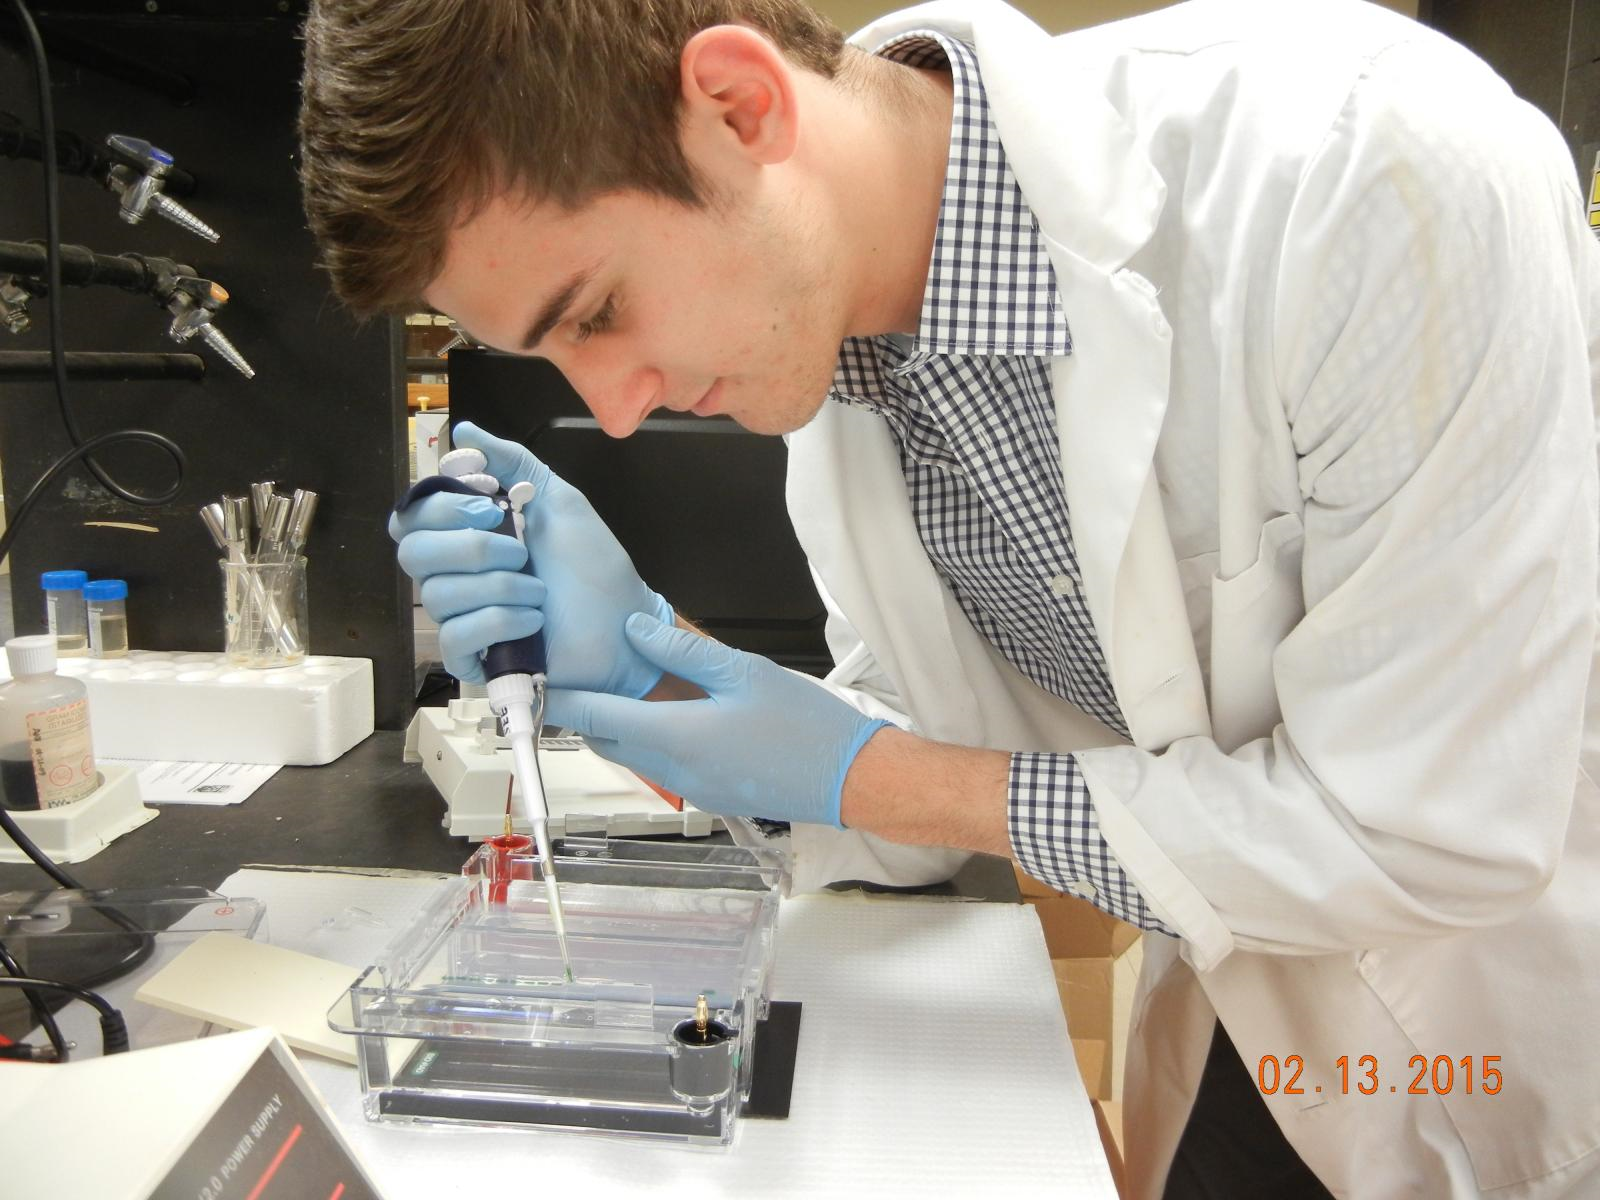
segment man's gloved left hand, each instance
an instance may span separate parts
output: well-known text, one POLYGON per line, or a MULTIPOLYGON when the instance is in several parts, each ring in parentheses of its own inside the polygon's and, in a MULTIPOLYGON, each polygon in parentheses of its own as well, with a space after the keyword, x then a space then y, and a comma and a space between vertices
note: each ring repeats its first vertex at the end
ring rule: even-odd
POLYGON ((641 656, 668 674, 692 682, 705 691, 705 699, 649 702, 599 693, 551 689, 545 721, 577 730, 603 756, 631 769, 706 811, 839 826, 843 780, 861 747, 887 722, 868 718, 824 688, 765 659, 637 613, 627 619, 624 635, 641 656))

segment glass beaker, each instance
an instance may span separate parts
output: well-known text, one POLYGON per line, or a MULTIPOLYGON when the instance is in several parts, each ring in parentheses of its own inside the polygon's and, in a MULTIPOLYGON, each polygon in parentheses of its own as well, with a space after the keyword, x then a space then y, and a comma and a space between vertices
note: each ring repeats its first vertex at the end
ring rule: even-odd
POLYGON ((225 655, 231 664, 251 668, 269 668, 295 665, 304 660, 309 631, 306 580, 307 558, 300 556, 278 563, 220 560, 224 583, 225 655))

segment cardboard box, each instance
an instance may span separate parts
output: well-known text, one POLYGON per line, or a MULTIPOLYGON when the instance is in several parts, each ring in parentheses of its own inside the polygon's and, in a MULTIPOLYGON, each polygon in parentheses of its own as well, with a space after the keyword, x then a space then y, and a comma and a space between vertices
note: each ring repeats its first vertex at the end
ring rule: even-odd
POLYGON ((1122 1140, 1120 1102, 1093 1099, 1092 1104, 1098 1128, 1119 1197, 1127 1197, 1129 1193, 1127 1184, 1125 1162, 1122 1140))
POLYGON ((1019 889, 1041 923, 1082 1076, 1092 1099, 1121 1100, 1131 1006, 1140 967, 1139 929, 1104 913, 1085 899, 1057 891, 1017 871, 1019 889))
POLYGON ((1108 1043, 1102 1040, 1073 1038, 1072 1043, 1079 1070, 1090 1099, 1108 1099, 1112 1088, 1112 1057, 1108 1043))
POLYGON ((1125 1075, 1127 1051, 1131 1034, 1131 1014, 1142 966, 1142 943, 1137 943, 1127 952, 1114 960, 1112 1002, 1112 1029, 1111 1042, 1113 1057, 1113 1100, 1119 1102, 1124 1098, 1123 1083, 1125 1075))
POLYGON ((1020 892, 1025 899, 1040 898, 1057 898, 1067 894, 1054 889, 1049 885, 1026 874, 1018 867, 1013 867, 1020 892))
POLYGON ((1113 997, 1116 973, 1114 960, 1107 958, 1053 960, 1052 964, 1062 1004, 1068 1018, 1069 1031, 1074 1038, 1090 1038, 1110 1043, 1113 1033, 1113 997))
POLYGON ((1122 1097, 1130 1014, 1138 977, 1138 955, 1136 951, 1113 958, 1056 959, 1052 964, 1071 1036, 1075 1041, 1095 1041, 1108 1047, 1108 1055, 1099 1089, 1085 1076, 1091 1095, 1100 1099, 1120 1101, 1122 1097))
POLYGON ((1070 895, 1030 900, 1042 925, 1050 958, 1070 958, 1115 957, 1125 952, 1139 939, 1140 930, 1104 913, 1085 900, 1070 895))

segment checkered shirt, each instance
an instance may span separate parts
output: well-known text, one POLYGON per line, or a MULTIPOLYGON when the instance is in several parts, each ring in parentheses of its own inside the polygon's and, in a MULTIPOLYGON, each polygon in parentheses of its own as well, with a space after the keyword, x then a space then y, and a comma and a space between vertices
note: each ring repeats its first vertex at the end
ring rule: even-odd
MULTIPOLYGON (((877 53, 910 66, 951 70, 954 106, 947 171, 917 335, 850 338, 842 345, 830 397, 882 415, 895 437, 919 535, 931 560, 975 628, 1027 677, 1125 735, 1128 727, 1117 703, 1082 590, 1063 487, 1051 381, 1051 359, 1071 353, 1072 343, 1052 268, 1032 214, 1006 160, 969 46, 936 33, 916 30, 887 42, 877 53)), ((1009 837, 1017 860, 1030 875, 1090 899, 1107 912, 1146 928, 1171 932, 1152 914, 1102 838, 1087 787, 1072 754, 1020 751, 1011 757, 1008 788, 1009 837)))

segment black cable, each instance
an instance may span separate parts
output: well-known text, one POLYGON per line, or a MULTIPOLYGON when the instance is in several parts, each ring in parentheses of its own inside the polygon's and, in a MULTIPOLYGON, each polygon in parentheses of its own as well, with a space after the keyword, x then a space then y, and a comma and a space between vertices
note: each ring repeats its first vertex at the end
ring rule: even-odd
POLYGON ((36 979, 29 977, 0 977, 0 987, 16 987, 25 991, 31 989, 65 993, 95 1007, 101 1013, 102 1051, 105 1055, 124 1052, 129 1049, 129 1037, 123 1015, 100 995, 85 988, 56 981, 36 979))
POLYGON ((130 429, 103 433, 83 442, 57 459, 32 487, 11 516, 4 534, 0 534, 0 562, 4 561, 27 515, 44 495, 52 482, 75 462, 102 447, 120 441, 140 440, 155 444, 167 451, 178 465, 181 473, 185 460, 182 450, 168 438, 152 431, 130 429))
MULTIPOLYGON (((124 975, 140 966, 152 956, 154 949, 154 935, 108 903, 98 908, 109 920, 134 936, 135 944, 128 954, 101 971, 79 982, 84 987, 97 986, 124 975)), ((4 808, 0 806, 0 828, 32 862, 48 875, 61 888, 85 892, 91 891, 82 882, 42 851, 4 808)), ((32 490, 19 511, 19 517, 36 499, 50 480, 77 457, 105 441, 143 431, 123 431, 102 435, 57 462, 32 490)), ((8 551, 15 524, 0 536, 0 562, 8 551)))
MULTIPOLYGON (((170 439, 153 431, 130 429, 106 433, 84 440, 67 402, 67 377, 61 297, 62 244, 54 111, 47 58, 39 32, 24 0, 11 0, 35 64, 45 189, 47 301, 52 372, 59 412, 74 448, 59 458, 28 491, 0 538, 0 562, 4 562, 28 515, 57 477, 79 459, 108 492, 129 504, 156 508, 174 499, 181 489, 187 464, 180 448, 170 439), (101 447, 124 441, 145 441, 167 452, 175 466, 175 478, 170 488, 154 496, 141 495, 118 484, 90 455, 101 447)), ((31 989, 60 991, 83 999, 100 1009, 105 1054, 128 1049, 128 1034, 122 1016, 86 987, 55 982, 29 980, 13 972, 0 980, 0 986, 19 986, 33 999, 31 989)), ((90 986, 125 974, 150 958, 154 949, 154 935, 108 904, 101 909, 109 920, 134 936, 135 944, 127 956, 83 983, 90 986)), ((41 851, 2 808, 0 826, 33 862, 63 887, 83 891, 82 885, 41 851)), ((64 1044, 56 1049, 64 1058, 64 1044)))
POLYGON ((26 833, 18 826, 5 808, 0 807, 0 826, 25 854, 29 858, 56 882, 58 886, 65 889, 86 891, 85 886, 41 851, 26 833))
MULTIPOLYGON (((49 338, 56 394, 62 421, 75 448, 85 443, 68 405, 66 367, 61 306, 60 217, 57 161, 54 152, 41 155, 44 172, 48 262, 47 269, 47 295, 49 338)), ((56 146, 54 112, 47 59, 37 27, 23 0, 11 0, 34 59, 42 143, 46 147, 56 146)), ((158 435, 148 434, 145 440, 157 441, 173 458, 177 475, 171 487, 158 495, 146 496, 129 490, 111 478, 95 460, 85 458, 85 466, 105 489, 125 502, 144 507, 162 506, 176 497, 182 486, 185 462, 174 444, 158 435)), ((20 524, 20 515, 9 523, 14 528, 20 524)))
MULTIPOLYGON (((58 1062, 65 1062, 68 1057, 68 1048, 58 1024, 43 997, 29 988, 24 994, 40 1026, 46 1034, 58 1062)), ((0 942, 0 963, 11 976, 19 978, 25 977, 24 971, 0 942)))
MULTIPOLYGON (((154 935, 108 903, 98 908, 109 920, 135 937, 136 943, 127 955, 95 974, 78 982, 85 987, 98 986, 126 974, 140 966, 152 956, 154 949, 154 935)), ((0 827, 32 861, 62 888, 86 892, 90 891, 83 883, 48 857, 17 824, 4 808, 0 806, 0 827)))

